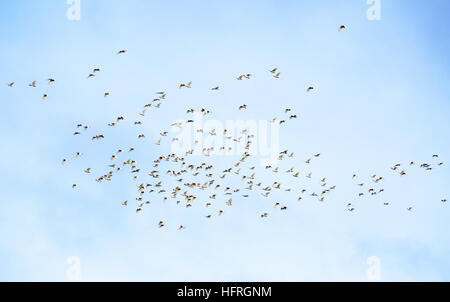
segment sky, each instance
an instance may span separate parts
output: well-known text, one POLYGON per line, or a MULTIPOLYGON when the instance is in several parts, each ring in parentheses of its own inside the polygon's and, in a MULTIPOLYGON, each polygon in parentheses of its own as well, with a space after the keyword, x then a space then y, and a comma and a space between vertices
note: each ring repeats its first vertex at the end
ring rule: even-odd
MULTIPOLYGON (((68 20, 66 0, 18 1, 0 1, 0 136, 3 144, 0 153, 0 281, 450 281, 449 205, 440 201, 450 197, 450 121, 450 58, 450 2, 443 0, 422 1, 380 0, 380 20, 368 20, 367 11, 371 6, 365 0, 283 1, 153 1, 81 0, 80 21, 68 20), (175 121, 187 118, 186 109, 209 109, 214 120, 269 120, 284 116, 284 108, 290 108, 299 118, 279 128, 279 149, 295 152, 295 159, 280 164, 279 182, 292 184, 294 190, 319 184, 321 176, 337 187, 323 203, 309 197, 299 202, 294 192, 277 192, 269 201, 257 193, 248 198, 233 196, 233 206, 225 208, 226 197, 220 197, 214 210, 224 207, 223 217, 203 218, 211 211, 200 203, 191 209, 155 199, 142 213, 136 214, 134 206, 123 207, 121 203, 136 198, 136 184, 124 173, 109 183, 97 183, 82 171, 88 167, 102 171, 115 150, 136 147, 136 160, 149 172, 154 159, 171 151, 167 141, 158 147, 154 143, 175 121), (158 110, 148 110, 140 130, 131 125, 144 105, 152 101, 157 91, 167 91, 167 98, 158 110), (379 186, 386 191, 375 197, 358 197, 358 182, 370 183, 373 173, 385 178, 379 186), (283 172, 293 165, 304 173, 313 170, 312 184, 304 176, 296 183, 283 172), (91 126, 88 133, 76 138, 72 135, 78 123, 91 126), (408 166, 410 161, 433 164, 433 171, 408 166), (105 126, 121 115, 127 120, 115 129, 105 126), (408 174, 402 177, 389 168, 399 162, 408 174), (303 161, 320 152, 321 157, 308 167, 303 161), (288 212, 272 208, 276 200, 288 206, 288 212), (251 72, 252 80, 238 82, 235 77, 251 72), (96 66, 102 69, 92 80, 86 77, 96 66), (268 70, 277 67, 282 74, 275 80, 268 70), (90 136, 104 134, 105 141, 93 143, 90 136), (178 89, 178 84, 192 81, 192 89, 178 89), (168 225, 160 230, 156 224, 162 220, 168 225), (47 85, 47 78, 56 78, 55 84, 47 85), (121 48, 127 50, 126 55, 115 55, 121 48), (145 133, 146 140, 137 140, 139 133, 145 133), (74 159, 75 152, 83 152, 81 159, 74 159), (61 165, 62 158, 70 159, 67 165, 61 165), (353 204, 355 211, 348 211, 347 204, 353 204), (268 219, 261 219, 262 212, 268 212, 268 219), (36 89, 27 85, 36 79, 36 89), (217 94, 209 88, 221 86, 217 94), (237 110, 244 103, 249 109, 237 110), (337 31, 343 23, 347 30, 337 31), (314 85, 314 93, 305 89, 314 85), (186 230, 176 230, 182 223, 186 230), (111 97, 102 97, 107 90, 111 97)), ((240 158, 217 156, 204 159, 220 168, 240 158)), ((275 181, 269 173, 262 172, 263 183, 275 181)))

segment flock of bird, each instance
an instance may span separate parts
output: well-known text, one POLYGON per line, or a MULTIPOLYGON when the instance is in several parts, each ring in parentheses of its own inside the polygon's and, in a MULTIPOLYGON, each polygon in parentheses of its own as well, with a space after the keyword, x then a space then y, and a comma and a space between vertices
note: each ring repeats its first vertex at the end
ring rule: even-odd
MULTIPOLYGON (((356 184, 359 189, 357 195, 360 198, 364 196, 375 196, 384 193, 385 189, 378 187, 377 189, 376 187, 381 185, 385 178, 381 176, 375 174, 371 175, 368 181, 360 183, 356 174, 352 174, 352 180, 356 181, 356 184), (362 190, 367 187, 369 189, 362 190), (369 187, 368 182, 370 185, 369 187)), ((415 161, 410 161, 407 165, 409 169, 415 166, 426 171, 430 171, 434 168, 442 167, 444 163, 438 160, 440 156, 436 154, 431 156, 435 162, 431 164, 427 163, 423 163, 418 166, 415 161)), ((403 165, 399 163, 397 163, 390 168, 392 171, 400 177, 403 177, 407 175, 407 168, 402 166, 403 165)), ((352 203, 348 203, 347 206, 349 211, 354 211, 355 209, 352 203)), ((405 209, 411 212, 414 208, 410 206, 405 209)), ((441 203, 446 203, 448 199, 441 199, 441 203)), ((388 206, 391 204, 388 202, 384 202, 383 205, 388 206)))
MULTIPOLYGON (((233 151, 233 147, 220 146, 218 150, 211 146, 203 146, 201 156, 194 156, 194 149, 187 150, 181 155, 173 153, 156 155, 153 161, 153 167, 147 170, 138 165, 137 161, 130 158, 135 151, 134 147, 116 150, 111 155, 105 165, 106 172, 95 176, 95 181, 99 183, 112 181, 117 174, 128 172, 131 178, 136 184, 136 194, 134 198, 137 213, 144 211, 155 201, 174 201, 177 205, 189 208, 198 204, 209 209, 217 208, 204 218, 208 219, 224 215, 227 207, 232 207, 234 201, 253 196, 261 196, 269 200, 278 192, 289 192, 294 195, 297 202, 309 197, 323 203, 338 186, 329 183, 326 177, 313 177, 312 164, 322 157, 321 153, 311 154, 310 158, 299 160, 291 150, 284 150, 279 153, 277 166, 268 165, 264 167, 257 166, 249 151, 253 143, 254 135, 245 129, 235 135, 226 129, 219 133, 216 129, 200 129, 196 131, 203 135, 216 136, 222 135, 223 140, 243 145, 243 151, 234 162, 219 161, 216 166, 206 161, 216 151, 233 151), (259 179, 279 178, 281 173, 288 176, 287 184, 276 180, 265 183, 259 179), (298 181, 299 177, 311 181, 303 188, 299 188, 298 181), (294 167, 298 163, 304 163, 302 168, 294 167), (281 168, 284 163, 290 168, 281 168), (219 165, 226 165, 220 169, 219 165), (265 176, 260 178, 261 173, 265 176)), ((372 175, 368 181, 362 183, 357 174, 350 176, 358 190, 357 197, 380 195, 385 191, 380 186, 384 180, 384 176, 372 175)), ((145 105, 136 115, 143 118, 150 109, 157 110, 167 99, 167 92, 158 91, 150 103, 145 105)), ((284 117, 271 119, 273 123, 285 124, 298 118, 291 108, 284 108, 284 117)), ((443 162, 439 161, 433 164, 423 163, 418 165, 414 162, 409 163, 409 167, 417 166, 427 171, 443 166, 443 162)), ((173 142, 180 141, 179 137, 169 138, 169 131, 162 131, 158 140, 153 143, 159 147, 164 139, 173 142)), ((73 136, 81 136, 90 130, 89 125, 77 124, 73 136)), ((390 169, 401 177, 407 175, 407 168, 398 163, 390 169)), ((211 114, 211 110, 202 108, 198 110, 188 108, 186 115, 197 113, 205 116, 211 114)), ((288 210, 288 204, 273 200, 271 207, 284 211, 288 210)), ((170 127, 181 128, 195 121, 190 117, 182 122, 173 123, 170 127)), ((276 67, 267 71, 275 79, 280 79, 281 73, 276 67)), ((126 119, 122 115, 106 126, 113 128, 126 119)), ((237 81, 251 80, 253 75, 249 73, 236 76, 237 81)), ((192 89, 192 82, 178 84, 178 89, 192 89)), ((86 78, 91 79, 101 72, 101 68, 95 68, 86 78)), ((91 141, 97 141, 105 138, 104 134, 94 134, 91 141)), ((86 167, 83 172, 89 175, 96 171, 92 167, 86 167)), ((355 212, 354 203, 347 203, 347 211, 355 212)), ((132 122, 137 128, 144 123, 140 119, 132 122)), ((268 211, 257 214, 264 219, 269 217, 268 211)), ((48 78, 47 85, 54 85, 56 79, 48 78)), ((242 104, 237 110, 248 110, 248 105, 242 104)), ((167 226, 163 220, 156 225, 160 228, 167 226)), ((125 55, 128 50, 119 50, 116 55, 125 55)), ((32 81, 28 86, 37 88, 37 81, 32 81)), ((131 205, 128 200, 120 202, 125 207, 131 205)), ((75 152, 75 159, 83 156, 82 152, 75 152)), ((312 92, 316 89, 310 85, 305 91, 312 92)), ((145 134, 138 134, 137 139, 146 139, 145 134)), ((65 165, 70 161, 64 157, 61 164, 65 165)), ((210 89, 218 92, 221 87, 215 86, 210 89)), ((347 28, 343 25, 337 29, 342 32, 347 28)), ((177 225, 179 230, 186 229, 185 225, 177 225)), ((110 97, 110 93, 105 91, 104 98, 110 97)), ((433 160, 438 160, 439 155, 432 155, 433 160)), ((44 93, 42 99, 48 99, 49 95, 44 93)), ((7 85, 12 88, 16 82, 12 82, 7 85)), ((76 189, 78 185, 73 183, 72 188, 76 189)), ((383 206, 389 206, 389 202, 385 202, 383 206)), ((405 210, 412 211, 412 206, 405 210)), ((448 200, 442 199, 443 204, 448 200)))

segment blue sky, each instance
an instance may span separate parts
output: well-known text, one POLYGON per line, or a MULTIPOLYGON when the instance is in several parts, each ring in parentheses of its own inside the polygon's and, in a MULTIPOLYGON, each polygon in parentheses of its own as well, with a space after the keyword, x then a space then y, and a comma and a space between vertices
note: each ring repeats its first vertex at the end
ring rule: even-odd
MULTIPOLYGON (((407 165, 409 161, 435 163, 431 156, 437 153, 445 164, 450 157, 450 105, 449 101, 450 5, 447 1, 381 0, 381 21, 370 21, 365 17, 368 6, 364 0, 338 1, 132 1, 81 0, 81 21, 70 21, 66 19, 67 1, 26 1, 0 2, 0 84, 1 106, 0 134, 2 139, 0 189, 0 281, 66 281, 67 258, 74 256, 80 259, 83 281, 366 281, 367 259, 373 255, 380 259, 382 281, 450 281, 449 207, 440 200, 450 197, 450 173, 447 164, 428 173, 418 168, 407 168, 408 175, 401 178, 389 169, 396 163, 407 165), (136 160, 148 163, 160 154, 171 152, 167 144, 158 148, 152 143, 176 120, 186 118, 186 109, 212 109, 214 119, 270 119, 282 116, 284 108, 291 108, 300 118, 280 129, 280 148, 295 152, 293 163, 282 163, 280 171, 295 166, 306 173, 304 160, 319 152, 323 155, 314 165, 314 175, 328 178, 337 188, 324 204, 310 198, 298 204, 294 195, 281 192, 273 198, 288 205, 289 210, 283 214, 262 197, 234 198, 234 205, 221 217, 206 221, 207 210, 200 206, 188 211, 171 203, 153 202, 150 210, 136 216, 134 207, 122 208, 121 202, 135 198, 135 184, 123 175, 110 183, 99 184, 82 172, 86 167, 103 167, 115 149, 132 147, 139 149, 136 160), (148 139, 138 142, 136 128, 126 126, 110 129, 105 125, 121 115, 132 118, 161 90, 167 91, 167 101, 146 116, 142 130, 148 139), (355 173, 368 183, 371 174, 383 175, 385 192, 381 197, 357 199, 359 189, 350 177, 355 173), (91 126, 89 135, 105 134, 106 140, 99 145, 72 135, 78 122, 91 126), (253 73, 253 80, 240 83, 234 78, 242 73, 253 73), (267 71, 275 66, 282 72, 280 80, 273 79, 267 71), (178 90, 178 83, 193 81, 192 90, 178 90), (103 71, 93 80, 85 78, 97 66, 103 71), (264 211, 270 211, 269 219, 262 220, 259 215, 264 211), (161 230, 156 225, 163 219, 169 226, 161 230), (221 85, 220 93, 212 94, 209 88, 221 85), (346 207, 350 201, 357 210, 351 214, 346 207), (56 78, 55 86, 47 85, 46 78, 56 78), (317 90, 309 95, 305 89, 312 84, 317 90), (244 103, 249 109, 242 113, 236 109, 244 103), (123 57, 114 54, 121 49, 129 50, 123 57), (84 153, 79 161, 72 157, 79 151, 84 153), (61 166, 61 158, 69 158, 69 165, 61 166), (340 24, 347 25, 347 31, 337 32, 340 24), (180 223, 188 228, 181 232, 175 230, 180 223), (72 183, 80 184, 79 190, 71 190, 72 183), (26 87, 34 79, 39 87, 26 87), (47 101, 40 100, 43 93, 50 95, 47 101), (112 93, 108 99, 102 98, 105 91, 112 93)), ((210 158, 214 165, 223 163, 222 157, 210 158)), ((308 186, 303 178, 300 186, 308 186)))

